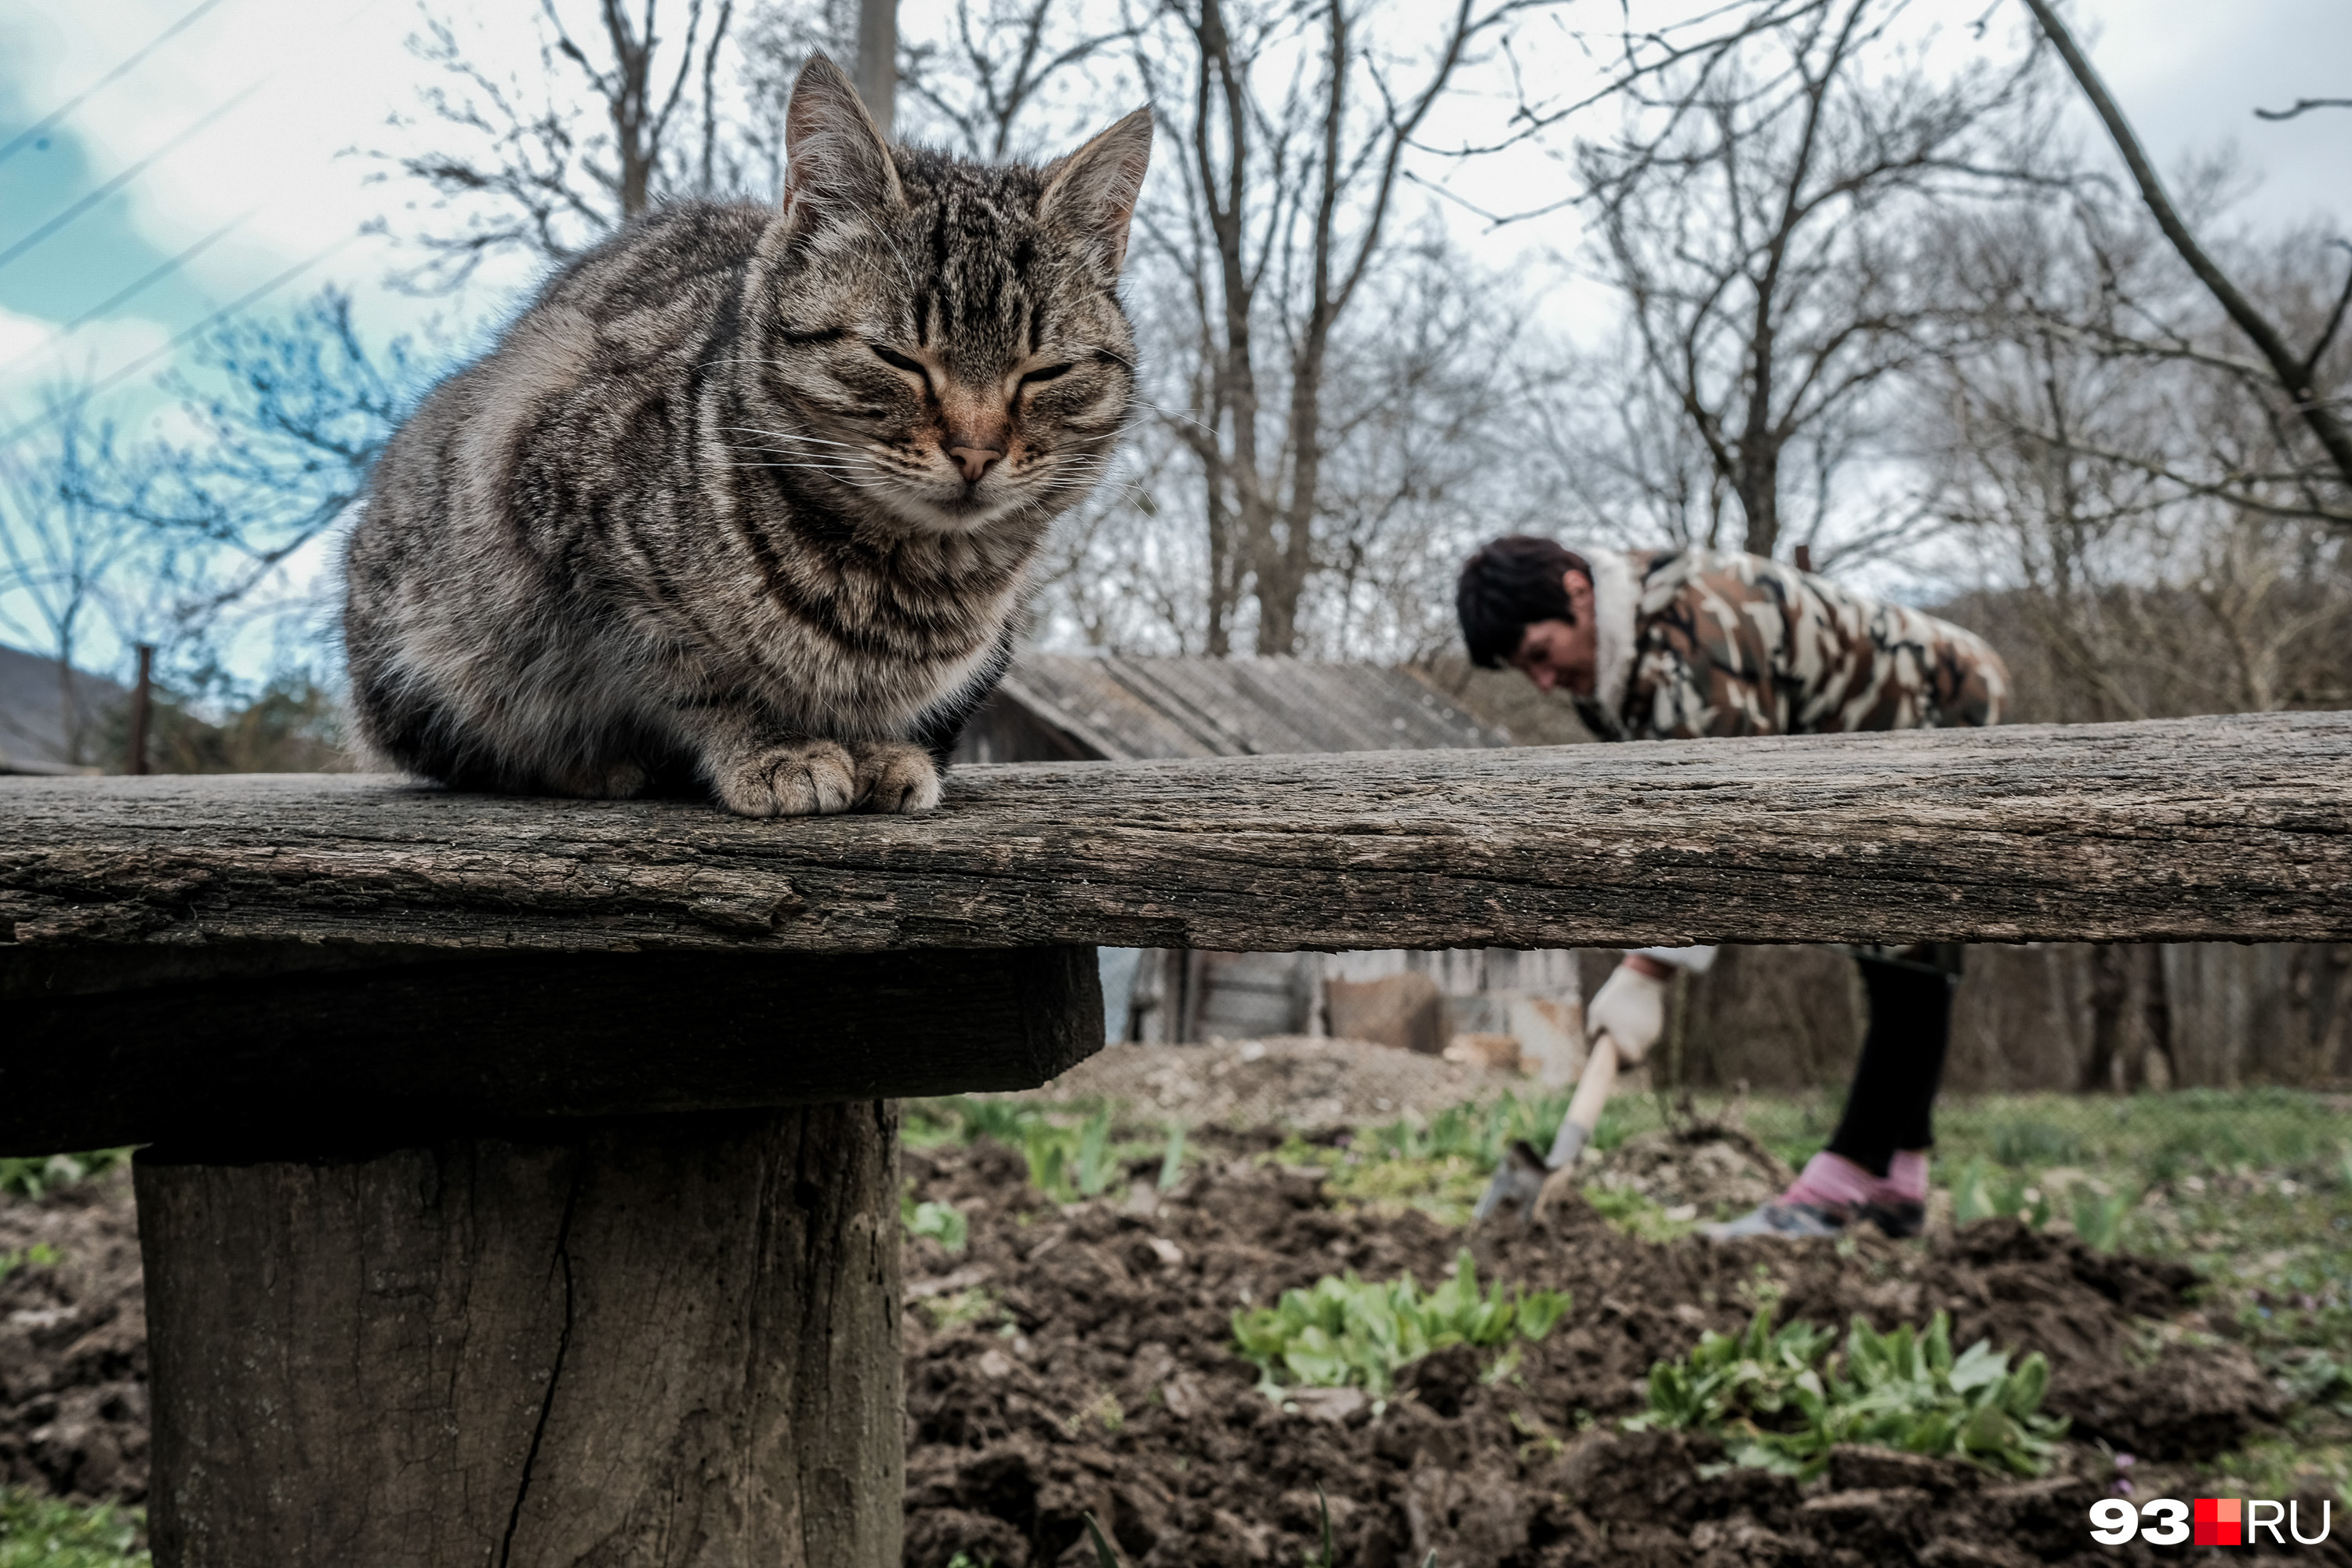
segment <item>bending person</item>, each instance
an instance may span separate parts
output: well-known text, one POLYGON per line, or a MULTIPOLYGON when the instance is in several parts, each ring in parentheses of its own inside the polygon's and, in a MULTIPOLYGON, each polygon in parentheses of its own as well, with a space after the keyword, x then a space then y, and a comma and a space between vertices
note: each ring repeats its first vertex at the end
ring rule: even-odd
MULTIPOLYGON (((1588 727, 1605 741, 1843 732, 1997 723, 2007 694, 2008 674, 1999 656, 1976 635, 1905 606, 1870 600, 1795 568, 1748 554, 1695 551, 1575 552, 1549 539, 1512 535, 1486 544, 1462 570, 1456 608, 1473 663, 1519 668, 1539 689, 1570 694, 1588 727)), ((1831 1140, 1780 1197, 1709 1234, 1823 1236, 1865 1222, 1895 1236, 1916 1235, 1924 1221, 1933 1107, 1948 1047, 1950 994, 1960 967, 1956 945, 1855 948, 1870 1004, 1870 1026, 1843 1114, 1831 1140)), ((1619 1066, 1636 1064, 1663 1031, 1665 983, 1675 964, 1703 971, 1713 949, 1643 949, 1629 954, 1593 999, 1587 1024, 1596 1047, 1612 1042, 1619 1066)), ((1573 1160, 1584 1129, 1566 1123, 1547 1163, 1557 1169, 1573 1160)))

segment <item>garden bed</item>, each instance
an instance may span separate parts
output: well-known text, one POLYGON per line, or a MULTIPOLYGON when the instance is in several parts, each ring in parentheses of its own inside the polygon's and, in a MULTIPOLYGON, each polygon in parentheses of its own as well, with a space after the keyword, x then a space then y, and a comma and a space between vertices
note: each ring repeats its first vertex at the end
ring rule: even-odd
MULTIPOLYGON (((906 1337, 909 1568, 1097 1568, 1083 1519, 1099 1519, 1129 1566, 1314 1563, 1327 1505, 1339 1564, 1486 1568, 1591 1563, 2158 1562, 2168 1552, 2093 1542, 2087 1508, 2128 1484, 2134 1496, 2260 1496, 2335 1500, 2336 1541, 2280 1560, 2352 1563, 2342 1527, 2352 1335, 2339 1236, 2352 1201, 2341 1105, 2146 1099, 2053 1131, 2067 1106, 1974 1106, 1948 1115, 1938 1181, 1969 1180, 2006 1206, 2031 1191, 2032 1223, 1998 1216, 1952 1228, 1953 1194, 1939 1188, 1927 1242, 1706 1243, 1692 1226, 1770 1188, 1806 1141, 1801 1107, 1748 1107, 1759 1138, 1662 1118, 1655 1099, 1624 1097, 1605 1123, 1583 1192, 1535 1226, 1467 1232, 1460 1223, 1496 1141, 1558 1110, 1519 1104, 1359 1126, 1199 1126, 1172 1136, 1156 1100, 1116 1114, 1032 1096, 914 1107, 908 1129, 906 1337), (1746 1324, 1758 1309, 1842 1331, 1857 1315, 1880 1331, 1949 1314, 1952 1342, 2048 1358, 2046 1409, 2073 1424, 2044 1474, 2028 1476, 1875 1448, 1837 1447, 1809 1479, 1731 1465, 1722 1442, 1699 1431, 1632 1429, 1654 1365, 1746 1324), (1400 1368, 1386 1399, 1352 1387, 1268 1393, 1234 1340, 1234 1317, 1329 1275, 1437 1286, 1466 1244, 1482 1283, 1568 1292, 1570 1306, 1541 1340, 1447 1348, 1400 1368), (2069 1205, 2042 1203, 2067 1170, 2134 1197, 2118 1251, 2089 1248, 2069 1233, 2069 1205)), ((0 1203, 0 1485, 28 1494, 136 1504, 146 1491, 143 1319, 130 1186, 120 1170, 0 1203)), ((1322 1079, 1294 1072, 1311 1103, 1330 1097, 1322 1079)))
POLYGON ((989 1140, 908 1153, 914 1196, 956 1206, 969 1228, 961 1252, 919 1239, 908 1249, 909 1568, 1094 1563, 1082 1516, 1094 1513, 1135 1564, 1294 1564, 1318 1552, 1320 1500, 1328 1498, 1340 1563, 1469 1568, 1589 1563, 2004 1563, 2136 1560, 2088 1539, 2086 1509, 2126 1475, 2147 1497, 2276 1423, 2282 1398, 2242 1347, 2217 1334, 2188 1298, 2195 1277, 2179 1265, 2096 1254, 2010 1219, 1986 1220, 1927 1244, 1643 1241, 1580 1202, 1532 1229, 1484 1232, 1472 1244, 1482 1276, 1570 1291, 1575 1304, 1559 1326, 1494 1376, 1495 1354, 1455 1346, 1405 1367, 1385 1408, 1352 1390, 1311 1390, 1277 1403, 1233 1349, 1232 1313, 1329 1274, 1440 1280, 1464 1234, 1409 1205, 1334 1205, 1326 1166, 1277 1158, 1273 1132, 1230 1137, 1165 1192, 1139 1161, 1134 1184, 1066 1208, 1027 1187, 1023 1155, 989 1140), (1840 1450, 1813 1481, 1724 1466, 1721 1444, 1702 1435, 1620 1430, 1643 1406, 1653 1363, 1686 1352, 1705 1330, 1738 1331, 1762 1300, 1786 1316, 1842 1326, 1857 1314, 1881 1329, 1948 1311, 1954 1341, 2046 1354, 2053 1370, 2046 1407, 2075 1424, 2050 1474, 2033 1479, 1877 1449, 1840 1450))

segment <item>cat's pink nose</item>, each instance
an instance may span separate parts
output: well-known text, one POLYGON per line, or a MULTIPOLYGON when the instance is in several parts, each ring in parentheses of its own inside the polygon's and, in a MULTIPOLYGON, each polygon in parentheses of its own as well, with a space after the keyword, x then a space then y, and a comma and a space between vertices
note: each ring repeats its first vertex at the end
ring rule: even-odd
POLYGON ((994 447, 959 446, 949 448, 949 454, 955 462, 968 483, 977 483, 991 465, 1004 457, 1003 451, 994 447))

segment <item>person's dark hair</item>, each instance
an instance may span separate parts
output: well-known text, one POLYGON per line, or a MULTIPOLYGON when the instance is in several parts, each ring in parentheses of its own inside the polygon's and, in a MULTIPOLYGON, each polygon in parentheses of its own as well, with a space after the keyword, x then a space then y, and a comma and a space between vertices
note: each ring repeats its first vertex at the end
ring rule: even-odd
POLYGON ((1462 569, 1457 588, 1457 611, 1471 662, 1486 668, 1499 668, 1517 652, 1528 626, 1546 620, 1575 621, 1563 580, 1567 572, 1577 572, 1591 579, 1591 569, 1585 559, 1548 538, 1512 534, 1496 539, 1474 552, 1462 569))

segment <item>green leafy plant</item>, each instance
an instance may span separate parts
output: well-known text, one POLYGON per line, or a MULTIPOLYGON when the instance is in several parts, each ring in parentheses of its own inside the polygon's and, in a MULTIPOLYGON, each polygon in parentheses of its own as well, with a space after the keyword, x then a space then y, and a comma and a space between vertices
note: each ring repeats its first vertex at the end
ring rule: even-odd
POLYGON ((1650 1373, 1650 1408, 1627 1425, 1705 1430, 1725 1440, 1733 1462, 1808 1478, 1822 1471, 1833 1444, 1861 1444, 1964 1459, 1986 1468, 2039 1476, 2045 1468, 2067 1422, 2039 1412, 2050 1375, 2045 1359, 2036 1352, 2011 1371, 2008 1356, 1981 1341, 1956 1357, 1950 1348, 1948 1317, 1939 1311, 1922 1333, 1906 1325, 1880 1335, 1854 1319, 1842 1356, 1831 1351, 1833 1331, 1796 1321, 1773 1330, 1769 1308, 1758 1311, 1741 1334, 1709 1333, 1680 1362, 1659 1362, 1650 1373))
POLYGON ((2019 1172, 1990 1173, 1981 1158, 1970 1160, 1952 1184, 1955 1225, 1965 1225, 1988 1216, 2016 1217, 2036 1230, 2048 1226, 2053 1211, 2048 1196, 2035 1188, 2027 1175, 2019 1172))
POLYGON ((1021 1145, 1028 1164, 1030 1184, 1058 1205, 1068 1205, 1100 1194, 1122 1172, 1122 1163, 1113 1156, 1110 1144, 1111 1117, 1108 1111, 1098 1113, 1074 1128, 1038 1118, 1023 1130, 1021 1145))
POLYGON ((24 1266, 52 1267, 60 1260, 61 1255, 53 1247, 44 1243, 35 1243, 20 1250, 0 1252, 0 1279, 4 1279, 17 1268, 24 1266))
POLYGON ((128 1162, 133 1151, 129 1146, 44 1156, 0 1158, 0 1194, 37 1200, 48 1190, 69 1185, 100 1175, 128 1162))
POLYGON ((961 1253, 968 1244, 969 1224, 966 1216, 951 1204, 935 1201, 915 1202, 910 1192, 902 1195, 902 1222, 910 1236, 936 1240, 949 1254, 961 1253))
POLYGON ((1276 1397, 1286 1386, 1359 1386, 1381 1398, 1392 1391, 1396 1371, 1435 1350, 1461 1342, 1485 1348, 1505 1346, 1514 1338, 1539 1342, 1571 1306, 1568 1293, 1504 1287, 1499 1281, 1482 1294, 1470 1252, 1463 1250, 1447 1279, 1424 1295, 1411 1275, 1386 1284, 1361 1281, 1352 1271, 1342 1277, 1324 1277, 1309 1289, 1286 1290, 1275 1306, 1238 1311, 1232 1319, 1236 1345, 1261 1370, 1261 1389, 1276 1397))
POLYGON ((149 1568, 150 1553, 134 1548, 142 1529, 142 1512, 110 1505, 89 1506, 68 1503, 0 1488, 0 1568, 149 1568))
POLYGON ((2137 1194, 2126 1191, 2102 1194, 2087 1183, 2075 1186, 2071 1194, 2072 1218, 2076 1237, 2084 1247, 2099 1252, 2112 1252, 2119 1244, 2123 1222, 2137 1202, 2137 1194))
POLYGON ((1954 1203, 1954 1222, 1956 1226, 1964 1226, 1987 1216, 1992 1212, 1990 1201, 1985 1187, 1985 1162, 1980 1158, 1970 1160, 1952 1182, 1950 1187, 1954 1203))
POLYGON ((1167 1191, 1174 1187, 1181 1178, 1186 1142, 1185 1130, 1181 1123, 1171 1121, 1169 1124, 1157 1184, 1160 1191, 1167 1191))

